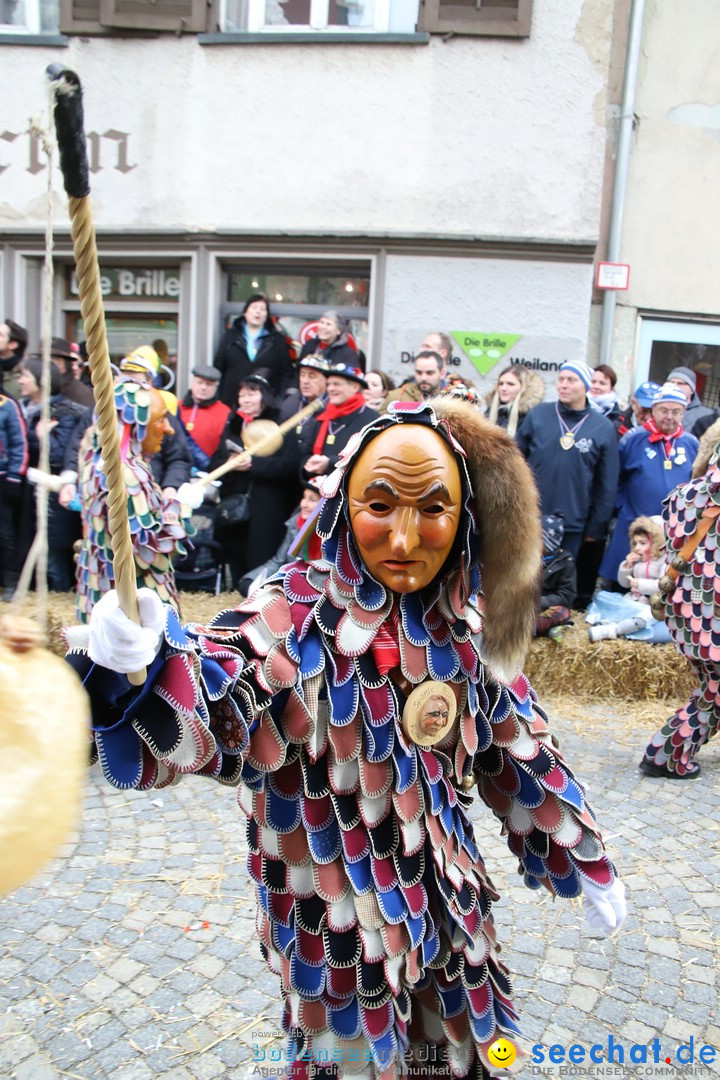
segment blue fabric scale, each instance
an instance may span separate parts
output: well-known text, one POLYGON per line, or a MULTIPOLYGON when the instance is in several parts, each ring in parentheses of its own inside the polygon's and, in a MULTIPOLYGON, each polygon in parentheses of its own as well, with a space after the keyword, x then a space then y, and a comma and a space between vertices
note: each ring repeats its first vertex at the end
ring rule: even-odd
POLYGON ((301 818, 299 798, 285 798, 276 793, 269 784, 266 789, 266 800, 265 807, 266 817, 269 827, 279 834, 286 834, 292 832, 300 825, 301 818))
POLYGON ((395 775, 395 790, 400 796, 408 791, 417 781, 418 771, 417 759, 413 748, 405 750, 398 738, 394 743, 392 752, 395 775))
POLYGON ((321 864, 331 863, 340 856, 342 850, 339 825, 334 821, 321 831, 308 833, 308 843, 313 860, 321 864))
POLYGON ((330 1027, 334 1034, 342 1038, 355 1039, 360 1035, 362 1029, 357 998, 353 997, 343 1008, 328 1008, 328 1018, 330 1027))
POLYGON ((354 719, 358 708, 359 700, 359 687, 355 678, 351 678, 342 685, 338 685, 329 679, 327 682, 329 713, 330 722, 335 726, 340 727, 347 725, 354 719))
POLYGON ((313 1001, 320 998, 325 987, 326 973, 324 966, 311 966, 300 959, 298 953, 294 950, 290 963, 290 981, 292 986, 303 1000, 313 1001))
POLYGON ((363 727, 366 739, 366 754, 369 762, 381 762, 387 760, 392 752, 394 744, 394 723, 388 722, 381 726, 374 726, 364 723, 363 727))

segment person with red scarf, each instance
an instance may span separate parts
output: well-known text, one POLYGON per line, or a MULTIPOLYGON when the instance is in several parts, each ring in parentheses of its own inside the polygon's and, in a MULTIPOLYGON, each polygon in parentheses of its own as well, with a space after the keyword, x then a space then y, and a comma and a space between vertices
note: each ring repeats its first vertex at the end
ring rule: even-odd
POLYGON ((654 398, 649 416, 641 426, 627 433, 619 442, 620 476, 617 501, 618 511, 616 527, 601 564, 599 573, 602 578, 616 581, 620 563, 626 554, 628 530, 632 522, 640 516, 650 517, 661 514, 663 501, 674 488, 690 479, 693 461, 698 449, 698 439, 684 431, 682 423, 686 405, 685 395, 670 383, 665 383, 654 398))
POLYGON ((330 366, 327 373, 327 392, 328 403, 324 410, 305 423, 300 436, 300 453, 301 475, 304 482, 311 477, 329 474, 336 466, 340 453, 346 446, 352 435, 377 418, 378 412, 368 407, 362 391, 368 387, 361 368, 339 363, 330 366))

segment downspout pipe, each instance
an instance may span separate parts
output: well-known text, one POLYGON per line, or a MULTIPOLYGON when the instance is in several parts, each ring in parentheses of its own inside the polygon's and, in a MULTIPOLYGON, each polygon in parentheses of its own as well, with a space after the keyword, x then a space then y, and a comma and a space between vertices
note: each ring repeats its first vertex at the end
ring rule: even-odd
MULTIPOLYGON (((617 147, 607 247, 607 262, 619 262, 621 253, 621 239, 631 153, 639 61, 640 57, 645 0, 632 0, 630 15, 621 109, 619 118, 617 147)), ((604 291, 598 364, 611 365, 617 290, 609 289, 604 291)))

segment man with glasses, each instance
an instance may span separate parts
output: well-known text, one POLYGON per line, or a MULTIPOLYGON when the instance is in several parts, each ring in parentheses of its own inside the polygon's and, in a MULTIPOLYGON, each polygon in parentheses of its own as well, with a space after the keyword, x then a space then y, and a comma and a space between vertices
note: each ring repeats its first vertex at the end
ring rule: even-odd
POLYGON ((600 567, 600 576, 610 582, 616 583, 619 565, 629 550, 628 529, 633 520, 640 516, 661 515, 663 501, 672 489, 690 479, 693 461, 698 450, 698 440, 684 430, 683 423, 686 406, 686 396, 679 388, 668 382, 662 386, 653 401, 648 419, 639 427, 627 433, 619 443, 620 467, 620 481, 618 493, 618 515, 615 530, 600 567))

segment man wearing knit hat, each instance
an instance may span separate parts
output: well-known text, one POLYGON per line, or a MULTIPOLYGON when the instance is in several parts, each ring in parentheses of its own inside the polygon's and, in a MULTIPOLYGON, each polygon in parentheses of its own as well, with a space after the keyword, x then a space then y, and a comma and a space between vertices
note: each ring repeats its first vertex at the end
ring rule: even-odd
POLYGON ((600 576, 613 583, 617 582, 619 565, 628 553, 628 532, 630 524, 638 517, 661 515, 664 499, 676 486, 689 480, 698 447, 698 440, 685 430, 686 394, 673 382, 668 381, 656 393, 651 407, 650 416, 641 426, 626 434, 619 443, 620 473, 618 496, 618 514, 616 526, 600 567, 600 576))
POLYGON ((566 361, 559 367, 557 384, 558 400, 539 404, 527 413, 517 432, 516 442, 533 470, 540 495, 543 514, 562 511, 565 518, 564 547, 576 560, 584 539, 594 545, 601 545, 605 538, 616 495, 618 474, 617 438, 613 424, 589 406, 587 398, 593 371, 580 361, 566 361))
POLYGON ((667 378, 667 382, 681 390, 686 400, 686 409, 683 421, 683 426, 687 432, 693 432, 694 426, 698 420, 713 415, 713 410, 703 405, 697 393, 697 380, 696 373, 687 367, 681 366, 672 370, 667 378))

